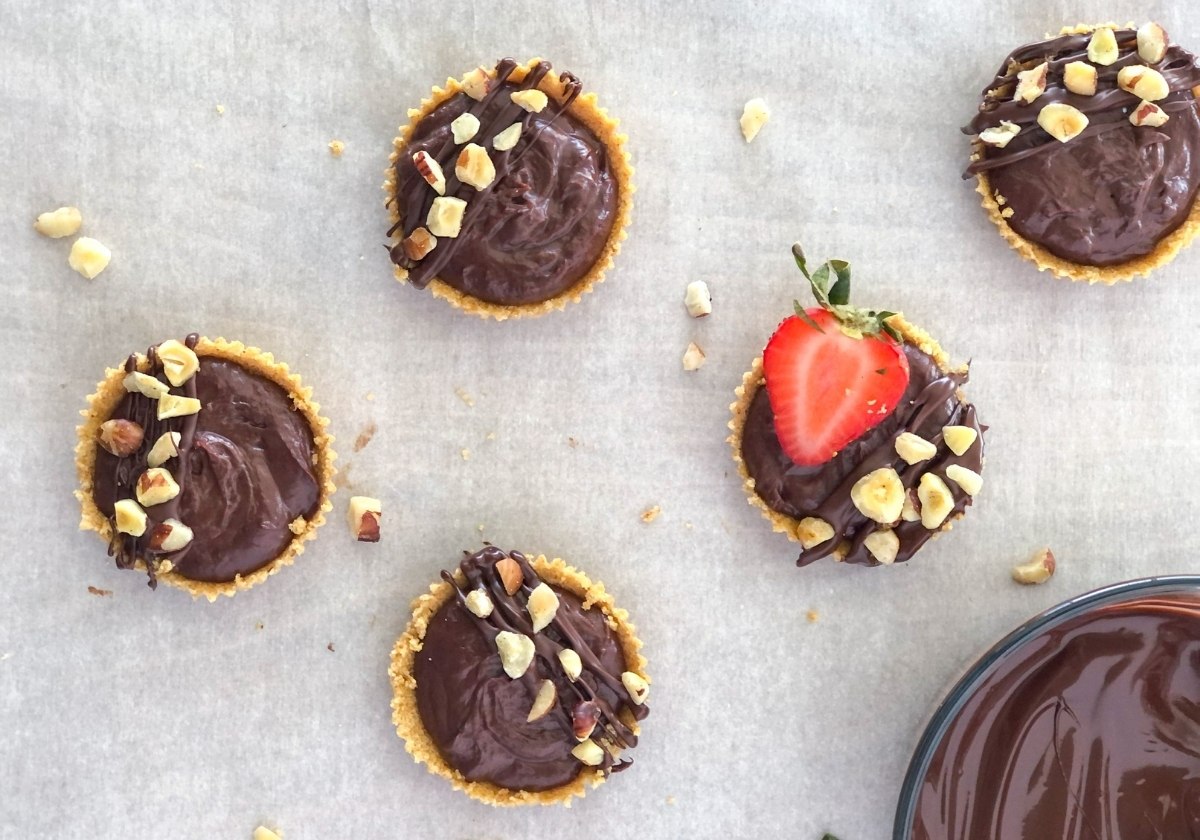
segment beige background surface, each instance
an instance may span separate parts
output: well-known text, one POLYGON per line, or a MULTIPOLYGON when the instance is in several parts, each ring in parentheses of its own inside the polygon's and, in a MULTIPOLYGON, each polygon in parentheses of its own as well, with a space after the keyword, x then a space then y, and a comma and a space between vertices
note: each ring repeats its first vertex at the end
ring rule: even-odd
POLYGON ((1099 585, 1141 575, 1198 570, 1195 333, 1197 247, 1148 281, 1110 289, 1077 287, 1039 275, 1006 249, 960 176, 976 94, 1011 47, 1075 21, 1158 18, 1181 42, 1200 49, 1200 8, 1185 3, 939 2, 730 5, 370 2, 157 4, 7 0, 0 15, 0 266, 5 436, 0 541, 0 837, 238 838, 265 821, 295 840, 335 838, 776 837, 864 839, 887 837, 900 780, 924 719, 955 674, 995 638, 1041 608, 1099 585), (297 565, 251 593, 209 606, 113 569, 95 536, 78 533, 71 451, 77 411, 103 369, 135 349, 194 329, 270 348, 311 382, 332 419, 350 488, 385 499, 385 541, 374 547, 350 541, 341 491, 333 520, 297 565), (795 551, 744 502, 724 441, 731 391, 801 287, 787 248, 798 237, 812 254, 853 260, 858 301, 901 310, 974 366, 970 391, 991 429, 984 491, 970 517, 905 567, 794 569, 795 551), (639 622, 656 685, 637 765, 569 811, 494 811, 471 802, 408 760, 388 721, 387 655, 414 595, 481 539, 567 558, 606 583, 639 622), (532 323, 483 324, 392 281, 383 245, 382 168, 403 113, 445 76, 504 55, 546 55, 598 92, 629 133, 640 185, 631 236, 608 282, 581 305, 532 323), (83 209, 86 232, 112 247, 112 267, 91 283, 66 268, 69 241, 43 240, 30 227, 36 213, 70 202, 83 209), (1008 581, 1009 565, 1046 543, 1060 556, 1060 573, 1045 587, 1024 590, 1008 581), (749 96, 765 96, 774 116, 753 146, 743 144, 736 119, 749 96), (681 295, 693 278, 711 283, 716 312, 700 323, 686 317, 681 295), (705 347, 708 366, 686 375, 678 361, 689 339, 705 347), (360 453, 351 444, 372 423, 379 431, 360 453), (664 512, 651 526, 638 517, 652 503, 664 512), (334 137, 347 143, 341 160, 325 149, 334 137))

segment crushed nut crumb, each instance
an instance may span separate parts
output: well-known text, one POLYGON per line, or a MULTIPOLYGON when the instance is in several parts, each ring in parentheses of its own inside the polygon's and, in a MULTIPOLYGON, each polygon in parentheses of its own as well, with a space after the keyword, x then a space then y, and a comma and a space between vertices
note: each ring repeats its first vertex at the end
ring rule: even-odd
POLYGON ((344 142, 335 139, 328 143, 328 147, 332 156, 335 157, 341 157, 345 149, 345 145, 344 142))
POLYGON ((462 387, 456 389, 455 393, 461 401, 469 407, 474 407, 475 403, 474 398, 462 387))
POLYGON ((641 515, 642 522, 648 524, 656 520, 660 515, 662 511, 660 505, 654 505, 645 510, 641 515))
POLYGON ((113 591, 111 590, 103 589, 88 585, 87 590, 90 594, 103 597, 106 596, 113 596, 113 591))

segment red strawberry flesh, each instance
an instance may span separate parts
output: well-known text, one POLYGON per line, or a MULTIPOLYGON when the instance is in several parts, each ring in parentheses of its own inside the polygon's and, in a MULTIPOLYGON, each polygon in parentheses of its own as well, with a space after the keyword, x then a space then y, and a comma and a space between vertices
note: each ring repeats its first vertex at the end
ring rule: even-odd
POLYGON ((805 312, 818 329, 797 314, 782 321, 764 350, 764 374, 778 438, 785 454, 800 466, 816 466, 829 461, 845 446, 867 432, 894 411, 909 382, 908 360, 900 344, 884 332, 856 339, 844 334, 836 317, 826 309, 812 308, 805 312))

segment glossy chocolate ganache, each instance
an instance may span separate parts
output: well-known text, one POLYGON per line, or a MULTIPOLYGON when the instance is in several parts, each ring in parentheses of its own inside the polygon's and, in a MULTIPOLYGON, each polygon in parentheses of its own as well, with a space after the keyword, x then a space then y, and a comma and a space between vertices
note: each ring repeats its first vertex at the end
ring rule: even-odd
MULTIPOLYGON (((311 518, 319 504, 320 486, 313 467, 313 432, 282 387, 230 361, 200 355, 198 371, 179 387, 171 387, 155 346, 148 351, 149 374, 173 394, 200 400, 198 413, 158 420, 159 401, 136 390, 126 393, 110 418, 134 422, 143 430, 144 438, 135 452, 120 458, 98 445, 95 462, 93 496, 97 508, 114 523, 111 550, 119 568, 132 568, 137 560, 144 561, 154 588, 161 562, 170 561, 172 571, 196 581, 225 582, 259 569, 281 554, 296 534, 288 527, 299 517, 311 518), (144 535, 119 534, 113 517, 118 500, 136 500, 138 479, 147 471, 149 452, 166 433, 179 433, 178 453, 161 464, 179 485, 178 495, 168 501, 144 508, 149 520, 144 535), (169 519, 183 523, 194 534, 190 542, 176 551, 163 551, 155 546, 155 529, 169 519)), ((136 355, 126 362, 127 374, 138 370, 136 355)), ((198 338, 194 333, 183 344, 194 349, 198 338)))
POLYGON ((1118 72, 1127 67, 1147 64, 1139 55, 1137 31, 1121 28, 1114 32, 1120 55, 1112 65, 1090 64, 1087 52, 1091 34, 1062 36, 1023 46, 1009 55, 982 95, 979 112, 962 131, 975 135, 1008 122, 1020 130, 1004 147, 982 142, 964 177, 985 173, 1010 228, 1061 258, 1084 265, 1109 266, 1144 256, 1187 219, 1200 187, 1200 109, 1193 91, 1200 83, 1200 68, 1193 54, 1176 45, 1168 45, 1163 60, 1147 65, 1162 75, 1171 93, 1155 103, 1168 118, 1161 126, 1132 125, 1130 115, 1143 99, 1118 87, 1118 72), (1071 106, 1086 115, 1089 125, 1077 136, 1062 143, 1037 124, 1042 108, 1055 102, 1071 106), (1045 91, 1029 103, 1013 99, 1016 72, 1035 68, 1046 63, 1045 91), (1074 62, 1088 63, 1098 72, 1094 96, 1070 92, 1064 82, 1065 67, 1074 62))
POLYGON ((631 760, 614 755, 637 744, 636 723, 648 714, 648 706, 634 701, 622 678, 628 667, 617 638, 599 607, 584 609, 578 596, 559 587, 551 587, 559 602, 551 624, 535 633, 527 606, 531 592, 542 582, 526 558, 518 552, 507 553, 490 546, 464 559, 460 567, 465 583, 444 572, 442 577, 455 588, 455 595, 431 619, 413 666, 418 710, 422 722, 445 761, 470 781, 486 781, 511 790, 543 791, 569 783, 587 766, 571 752, 581 744, 579 733, 601 747, 604 754, 596 768, 607 773, 627 767, 631 760), (505 631, 531 639, 537 651, 525 672, 515 679, 506 673, 498 653, 497 636, 505 631), (528 720, 535 697, 545 679, 555 686, 555 702, 547 713, 532 722, 528 720), (520 571, 521 585, 514 595, 508 594, 496 564, 512 561, 520 571), (484 618, 467 608, 467 595, 478 590, 485 592, 494 608, 484 618), (582 669, 575 680, 566 675, 559 653, 566 648, 578 654, 582 669))
POLYGON ((1096 608, 1036 635, 1005 655, 973 691, 942 738, 920 788, 911 840, 1192 840, 1200 837, 1200 594, 1155 596, 1096 608))
POLYGON ((458 92, 421 119, 395 162, 393 198, 401 221, 388 232, 403 240, 425 225, 438 192, 419 173, 413 157, 423 152, 435 158, 445 176, 444 195, 467 202, 460 232, 455 237, 439 236, 435 248, 419 260, 411 259, 403 241, 390 249, 393 262, 408 270, 408 282, 421 289, 436 278, 475 298, 501 305, 531 304, 551 299, 583 278, 600 258, 614 223, 620 191, 603 143, 567 110, 581 91, 580 81, 567 72, 560 75, 566 92, 561 102, 551 100, 540 113, 528 112, 510 99, 513 92, 533 90, 552 68, 548 61, 536 64, 519 84, 508 80, 518 65, 511 58, 500 61, 481 101, 458 92), (467 112, 478 119, 479 130, 468 142, 484 147, 495 169, 495 180, 481 190, 461 182, 455 173, 457 160, 465 145, 454 140, 451 122, 467 112), (495 150, 496 137, 516 123, 520 126, 519 139, 511 149, 495 150))
MULTIPOLYGON (((898 406, 877 425, 839 451, 829 462, 815 466, 799 466, 784 453, 775 431, 774 418, 766 387, 760 386, 752 399, 743 428, 741 453, 757 494, 771 509, 798 520, 813 516, 831 524, 836 537, 802 552, 797 564, 804 566, 838 552, 848 564, 880 565, 865 545, 865 539, 879 527, 856 508, 851 499, 851 489, 858 480, 879 468, 894 467, 914 504, 919 504, 915 492, 922 475, 930 472, 944 479, 954 498, 954 507, 947 520, 961 514, 973 500, 955 481, 946 479, 946 469, 957 464, 978 474, 982 472, 983 452, 982 428, 973 405, 963 402, 958 391, 968 378, 965 373, 944 373, 931 357, 907 342, 903 347, 909 363, 909 382, 898 406), (935 457, 909 466, 895 450, 896 439, 904 432, 913 433, 938 446, 935 457), (943 441, 943 427, 960 425, 976 432, 976 439, 962 455, 954 454, 943 441)), ((920 520, 901 520, 892 527, 900 546, 894 562, 907 562, 938 530, 926 528, 920 520)))

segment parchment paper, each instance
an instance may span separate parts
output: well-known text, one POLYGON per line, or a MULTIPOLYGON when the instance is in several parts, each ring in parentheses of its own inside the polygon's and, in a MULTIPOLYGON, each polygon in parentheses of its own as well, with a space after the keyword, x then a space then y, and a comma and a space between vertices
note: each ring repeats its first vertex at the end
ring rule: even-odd
POLYGON ((0 14, 0 243, 4 482, 0 513, 0 838, 244 838, 262 821, 294 840, 334 838, 788 837, 886 838, 902 775, 925 718, 959 670, 1013 625, 1060 600, 1123 578, 1200 569, 1195 486, 1200 465, 1196 247, 1150 279, 1114 288, 1086 288, 1038 274, 1003 244, 960 175, 968 149, 958 131, 1008 49, 1078 21, 1158 19, 1184 44, 1200 50, 1200 8, 1185 3, 985 2, 766 4, 373 2, 161 4, 8 0, 0 14), (984 489, 969 516, 905 567, 794 569, 795 550, 746 504, 724 440, 733 388, 803 287, 787 249, 799 237, 815 260, 838 255, 854 262, 857 301, 901 310, 973 367, 969 391, 990 429, 984 489), (298 563, 257 589, 211 605, 114 569, 95 535, 79 533, 72 451, 77 414, 103 370, 134 350, 195 329, 271 349, 306 378, 333 421, 344 484, 330 523, 298 563), (639 624, 655 684, 637 765, 570 809, 495 811, 467 799, 411 761, 390 726, 387 658, 413 598, 480 540, 566 558, 606 583, 639 624), (544 56, 577 73, 625 125, 638 172, 634 227, 610 279, 581 305, 534 322, 482 323, 391 280, 380 183, 395 128, 436 82, 502 56, 544 56), (83 209, 84 231, 112 248, 112 266, 91 283, 67 269, 68 240, 48 241, 30 227, 36 213, 69 203, 83 209), (383 542, 354 544, 343 518, 351 490, 385 500, 383 542), (1010 566, 1046 544, 1060 557, 1059 574, 1042 588, 1019 588, 1008 579, 1010 566), (743 143, 736 120, 749 97, 765 96, 774 116, 753 145, 743 143), (681 305, 687 281, 709 281, 715 314, 694 322, 681 305), (679 359, 691 339, 708 353, 704 369, 684 374, 679 359), (657 503, 662 517, 644 525, 639 514, 657 503))

